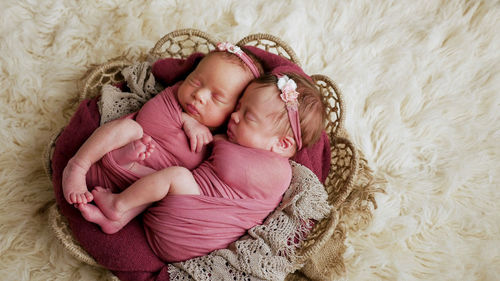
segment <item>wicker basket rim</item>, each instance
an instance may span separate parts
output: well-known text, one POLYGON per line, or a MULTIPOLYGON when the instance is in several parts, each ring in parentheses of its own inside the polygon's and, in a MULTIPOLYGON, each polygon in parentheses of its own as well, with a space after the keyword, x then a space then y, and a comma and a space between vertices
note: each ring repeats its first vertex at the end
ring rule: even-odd
MULTIPOLYGON (((326 75, 319 74, 315 74, 310 76, 315 80, 323 81, 335 91, 340 102, 340 112, 339 123, 334 140, 350 147, 353 154, 352 164, 354 167, 346 181, 345 190, 339 196, 336 201, 332 203, 335 210, 345 200, 351 191, 353 186, 353 180, 357 172, 358 160, 358 155, 351 142, 349 141, 348 136, 342 125, 344 120, 344 107, 341 92, 337 84, 326 75)), ((64 236, 64 231, 69 231, 68 225, 57 223, 64 219, 54 204, 49 215, 49 224, 54 231, 57 237, 74 257, 83 262, 91 265, 100 266, 74 239, 70 239, 64 236)), ((80 94, 80 101, 89 97, 89 90, 92 86, 91 84, 99 75, 115 68, 122 68, 131 64, 131 62, 124 60, 114 60, 99 66, 92 70, 86 77, 84 86, 80 94)), ((193 29, 180 29, 169 33, 161 38, 149 52, 151 54, 161 54, 160 50, 163 45, 173 37, 182 36, 195 36, 206 39, 209 43, 215 45, 216 41, 208 34, 199 30, 193 29)), ((266 40, 274 42, 276 45, 284 49, 294 63, 300 64, 298 57, 290 46, 276 36, 263 33, 249 35, 238 41, 237 45, 243 45, 256 40, 266 40)), ((338 222, 335 211, 328 216, 329 224, 323 231, 316 241, 317 242, 301 254, 305 257, 309 257, 324 245, 333 232, 338 222)), ((48 177, 52 180, 51 159, 57 138, 64 127, 53 135, 48 145, 44 151, 44 166, 48 177)), ((313 231, 322 231, 315 228, 313 231)))

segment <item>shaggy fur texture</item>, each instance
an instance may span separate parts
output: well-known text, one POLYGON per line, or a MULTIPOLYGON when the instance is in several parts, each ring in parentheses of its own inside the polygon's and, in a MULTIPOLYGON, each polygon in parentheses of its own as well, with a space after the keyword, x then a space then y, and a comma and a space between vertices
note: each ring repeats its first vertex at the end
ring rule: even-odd
POLYGON ((323 73, 336 81, 343 92, 346 106, 346 127, 353 140, 363 151, 377 178, 385 180, 385 193, 376 195, 378 206, 370 223, 359 225, 354 217, 348 225, 345 280, 495 280, 500 275, 500 196, 498 190, 500 174, 500 32, 500 5, 497 1, 264 1, 141 1, 127 4, 123 1, 18 1, 0 1, 0 122, 1 126, 0 187, 0 280, 106 280, 107 272, 80 263, 66 253, 47 226, 46 207, 53 203, 52 187, 43 170, 41 155, 52 134, 66 124, 75 109, 78 90, 76 82, 90 66, 120 56, 135 60, 167 32, 182 28, 196 28, 223 39, 234 42, 251 33, 265 32, 278 36, 294 48, 308 73, 323 73))

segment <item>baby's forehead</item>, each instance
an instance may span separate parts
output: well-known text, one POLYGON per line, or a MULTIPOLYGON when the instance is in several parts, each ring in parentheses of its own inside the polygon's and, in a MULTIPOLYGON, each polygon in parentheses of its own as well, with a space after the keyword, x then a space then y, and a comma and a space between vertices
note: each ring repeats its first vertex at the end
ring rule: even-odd
POLYGON ((254 81, 249 84, 246 88, 244 92, 244 95, 248 96, 257 95, 262 95, 270 98, 270 97, 274 96, 278 94, 278 90, 276 86, 274 84, 260 83, 254 81))
POLYGON ((235 55, 227 52, 221 51, 214 51, 209 53, 202 59, 200 63, 204 61, 207 62, 227 63, 232 65, 239 66, 242 70, 247 71, 247 68, 241 59, 240 59, 235 55))
POLYGON ((242 103, 252 103, 257 105, 262 104, 274 106, 277 106, 280 102, 278 89, 273 85, 268 85, 257 83, 253 83, 248 86, 243 95, 241 99, 240 99, 242 103))

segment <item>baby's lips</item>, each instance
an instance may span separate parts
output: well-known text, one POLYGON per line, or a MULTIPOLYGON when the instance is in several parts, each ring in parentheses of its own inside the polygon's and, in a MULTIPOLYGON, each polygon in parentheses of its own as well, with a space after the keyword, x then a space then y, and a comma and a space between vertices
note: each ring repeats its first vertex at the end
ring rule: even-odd
POLYGON ((228 126, 226 134, 227 134, 228 138, 228 139, 233 140, 234 138, 234 134, 232 130, 232 125, 233 124, 229 123, 228 126))
POLYGON ((199 112, 196 107, 190 104, 187 104, 186 106, 186 110, 189 111, 187 112, 193 115, 199 115, 199 112))

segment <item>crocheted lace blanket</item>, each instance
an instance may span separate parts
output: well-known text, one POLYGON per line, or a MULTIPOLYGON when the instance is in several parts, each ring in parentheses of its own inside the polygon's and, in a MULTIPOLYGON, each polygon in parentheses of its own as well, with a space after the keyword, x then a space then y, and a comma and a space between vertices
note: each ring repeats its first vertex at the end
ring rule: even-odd
MULTIPOLYGON (((331 207, 327 200, 328 196, 324 187, 313 172, 300 164, 291 161, 293 175, 290 187, 285 194, 279 207, 266 219, 264 223, 249 230, 246 235, 230 245, 227 249, 217 250, 208 255, 169 265, 170 280, 284 280, 287 275, 302 267, 306 259, 297 254, 300 246, 312 228, 311 220, 319 221, 330 213, 331 207)), ((161 85, 156 82, 151 72, 151 62, 145 62, 133 64, 121 71, 131 92, 123 92, 115 86, 107 85, 103 86, 99 106, 102 124, 138 110, 145 102, 163 89, 161 85)))
POLYGON ((302 267, 305 259, 298 254, 299 247, 311 229, 311 220, 321 220, 329 213, 331 208, 327 201, 327 194, 324 188, 312 171, 297 163, 291 161, 293 174, 291 185, 285 194, 280 205, 266 220, 263 224, 254 227, 248 231, 246 235, 230 245, 227 249, 217 250, 206 256, 196 258, 180 263, 169 264, 169 271, 171 280, 284 280, 287 275, 302 267))
POLYGON ((123 91, 115 86, 107 84, 103 85, 101 92, 101 98, 99 99, 98 106, 101 116, 100 125, 130 113, 136 112, 151 98, 164 89, 162 85, 156 81, 151 71, 152 61, 148 61, 146 62, 136 63, 130 66, 124 68, 121 72, 130 91, 128 92, 123 91))

